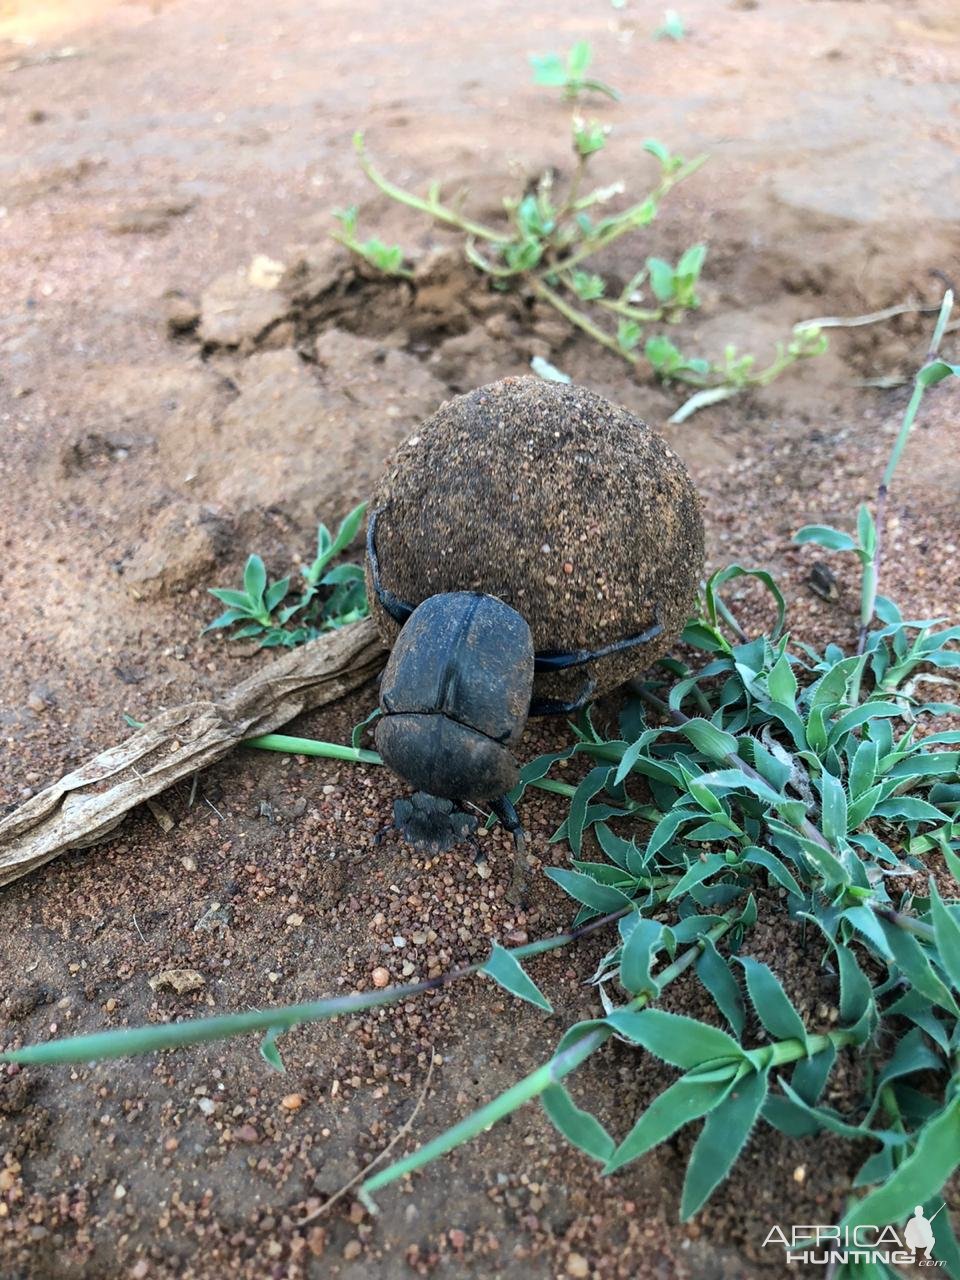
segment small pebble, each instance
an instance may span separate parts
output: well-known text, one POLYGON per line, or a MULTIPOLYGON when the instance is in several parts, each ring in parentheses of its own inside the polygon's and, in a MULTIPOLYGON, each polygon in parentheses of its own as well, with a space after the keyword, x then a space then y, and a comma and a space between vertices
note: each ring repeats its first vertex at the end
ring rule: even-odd
POLYGON ((303 1104, 303 1099, 301 1095, 297 1093, 291 1093, 282 1098, 280 1104, 283 1108, 289 1111, 298 1111, 303 1104))
POLYGON ((566 1270, 568 1274, 573 1277, 583 1278, 589 1276, 589 1265, 586 1259, 578 1253, 572 1252, 568 1257, 566 1263, 566 1270))
POLYGON ((350 1240, 345 1246, 343 1252, 344 1259, 350 1261, 356 1259, 362 1251, 362 1246, 358 1240, 350 1240))
POLYGON ((390 973, 385 967, 378 967, 373 970, 372 976, 373 985, 378 988, 385 988, 390 983, 390 973))

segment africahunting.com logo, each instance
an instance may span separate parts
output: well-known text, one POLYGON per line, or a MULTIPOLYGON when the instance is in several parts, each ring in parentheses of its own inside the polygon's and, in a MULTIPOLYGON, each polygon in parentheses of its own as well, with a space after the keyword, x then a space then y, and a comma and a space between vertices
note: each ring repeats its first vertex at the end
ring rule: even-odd
POLYGON ((779 1225, 772 1228, 763 1242, 764 1247, 771 1245, 786 1250, 787 1263, 833 1266, 850 1263, 879 1264, 902 1266, 943 1267, 944 1263, 930 1256, 936 1241, 932 1224, 944 1206, 928 1218, 922 1206, 917 1206, 913 1215, 902 1229, 865 1224, 847 1227, 838 1225, 795 1225, 789 1228, 789 1235, 779 1225))

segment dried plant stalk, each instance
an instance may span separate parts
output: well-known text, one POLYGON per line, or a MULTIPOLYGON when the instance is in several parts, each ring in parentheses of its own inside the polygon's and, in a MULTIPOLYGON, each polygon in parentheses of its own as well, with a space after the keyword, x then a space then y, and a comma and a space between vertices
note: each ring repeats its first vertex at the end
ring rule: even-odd
POLYGON ((125 741, 101 752, 0 819, 0 885, 8 884, 68 850, 90 846, 103 840, 131 809, 223 757, 246 738, 271 732, 301 713, 339 699, 369 680, 382 666, 386 655, 371 620, 367 619, 327 634, 290 652, 261 669, 217 701, 196 701, 167 709, 133 732, 125 741))

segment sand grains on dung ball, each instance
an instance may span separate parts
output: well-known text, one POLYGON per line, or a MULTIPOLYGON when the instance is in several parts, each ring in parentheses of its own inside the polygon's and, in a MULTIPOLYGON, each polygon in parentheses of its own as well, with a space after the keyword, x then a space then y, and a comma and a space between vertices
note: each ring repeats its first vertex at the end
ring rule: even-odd
MULTIPOLYGON (((595 649, 642 632, 659 620, 663 633, 641 647, 605 657, 589 666, 600 695, 647 667, 668 651, 686 622, 704 567, 704 534, 699 498, 684 465, 661 437, 633 415, 583 387, 553 383, 533 377, 510 377, 448 401, 393 453, 370 505, 378 515, 377 544, 383 585, 413 605, 440 592, 479 591, 500 597, 528 621, 537 651, 595 649)), ((569 696, 583 686, 584 670, 537 676, 536 691, 541 696, 569 696)), ((399 627, 372 597, 373 612, 384 641, 393 644, 399 627)))

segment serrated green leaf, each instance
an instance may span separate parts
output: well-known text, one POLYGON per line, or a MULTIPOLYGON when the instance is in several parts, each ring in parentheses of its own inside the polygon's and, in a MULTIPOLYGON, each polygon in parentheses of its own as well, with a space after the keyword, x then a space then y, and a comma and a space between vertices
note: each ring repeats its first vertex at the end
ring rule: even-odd
POLYGON ((737 961, 744 969, 748 994, 762 1024, 774 1039, 785 1040, 796 1039, 806 1043, 806 1030, 802 1020, 787 996, 779 980, 767 965, 750 957, 736 957, 737 961))
POLYGON ((926 952, 912 935, 886 920, 880 920, 889 951, 893 954, 895 963, 916 990, 925 997, 960 1018, 960 1011, 955 998, 934 971, 926 952))
POLYGON ((606 1020, 618 1033, 674 1066, 687 1069, 720 1059, 743 1060, 744 1054, 739 1044, 727 1033, 713 1026, 682 1015, 672 1014, 659 1009, 646 1009, 641 1011, 621 1010, 611 1013, 606 1020))
POLYGON ((795 701, 798 685, 788 656, 784 653, 776 663, 769 673, 767 679, 767 688, 772 700, 791 707, 795 706, 795 701))
POLYGON ((774 854, 760 847, 752 846, 745 850, 742 855, 743 861, 764 867, 778 883, 784 887, 788 892, 798 898, 804 897, 803 891, 795 878, 789 870, 774 854))
POLYGON ((681 1220, 686 1221, 699 1211, 719 1184, 725 1179, 746 1143, 767 1097, 768 1083, 767 1073, 755 1071, 738 1080, 727 1096, 709 1113, 691 1154, 684 1183, 681 1204, 681 1220))
POLYGON ((599 884, 588 876, 581 873, 560 868, 548 867, 545 874, 578 901, 602 914, 613 912, 627 906, 632 906, 632 900, 625 894, 613 887, 599 884))
POLYGON ((936 1117, 922 1128, 912 1151, 898 1166, 889 1180, 862 1199, 842 1220, 841 1229, 867 1223, 899 1222, 912 1214, 916 1205, 937 1194, 957 1167, 957 1154, 960 1150, 960 1097, 954 1097, 936 1117))
POLYGON ((821 777, 821 797, 822 801, 821 824, 823 834, 830 843, 835 845, 847 833, 847 807, 845 791, 841 782, 830 773, 824 772, 821 777))
POLYGON ((576 1106, 566 1088, 559 1084, 549 1084, 540 1095, 541 1104, 548 1117, 560 1133, 573 1145, 601 1163, 608 1162, 616 1146, 614 1140, 599 1121, 591 1114, 576 1106))
POLYGON ((930 876, 931 917, 934 929, 937 948, 942 965, 955 991, 960 993, 960 923, 943 902, 936 881, 930 876))
POLYGON ((689 720, 679 727, 679 731, 703 754, 715 760, 722 761, 729 755, 737 753, 737 739, 730 734, 718 728, 709 721, 698 717, 689 720))
POLYGON ((703 949, 696 963, 696 973, 729 1024, 738 1040, 742 1037, 745 1023, 745 1009, 738 985, 731 972, 728 963, 719 953, 712 939, 706 934, 703 939, 703 949))
POLYGON ((637 917, 630 933, 623 945, 620 963, 620 982, 633 995, 645 990, 655 996, 659 991, 658 984, 652 976, 651 970, 658 951, 664 946, 664 926, 658 922, 644 917, 637 917))
POLYGON ((627 1136, 616 1150, 603 1170, 604 1174, 609 1174, 638 1158, 667 1139, 684 1126, 714 1109, 724 1098, 732 1086, 734 1069, 731 1065, 729 1079, 698 1081, 682 1077, 655 1099, 639 1118, 627 1136))
POLYGON ((667 901, 672 901, 687 894, 696 885, 700 884, 715 874, 729 870, 729 866, 723 854, 708 854, 704 858, 693 863, 669 893, 667 901))
POLYGON ((525 972, 516 957, 494 941, 491 956, 479 971, 490 977, 499 985, 512 994, 549 1013, 553 1012, 552 1006, 525 972))

